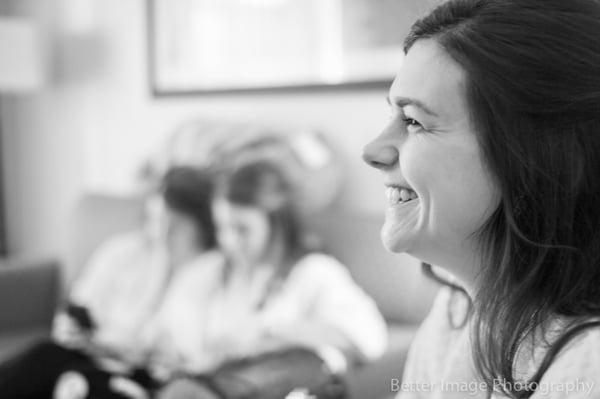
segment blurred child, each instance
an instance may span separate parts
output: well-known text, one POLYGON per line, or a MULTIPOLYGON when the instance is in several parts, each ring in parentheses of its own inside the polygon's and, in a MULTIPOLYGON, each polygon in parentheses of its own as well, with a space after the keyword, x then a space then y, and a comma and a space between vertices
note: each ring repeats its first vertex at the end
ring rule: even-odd
MULTIPOLYGON (((387 340, 385 323, 375 304, 353 280, 345 267, 332 257, 315 251, 309 246, 297 215, 297 206, 294 194, 294 182, 286 176, 285 169, 276 163, 255 159, 225 170, 217 178, 212 206, 217 232, 218 244, 226 257, 207 303, 203 304, 205 321, 202 333, 198 335, 198 357, 193 372, 202 374, 197 389, 210 389, 212 385, 201 382, 210 379, 211 372, 240 359, 249 359, 269 353, 300 347, 309 350, 322 360, 329 373, 339 373, 355 363, 375 359, 383 353, 387 340)), ((270 397, 267 393, 274 379, 258 372, 253 374, 252 387, 262 393, 254 397, 270 397)), ((179 397, 178 386, 189 385, 189 381, 179 380, 163 389, 162 397, 179 397)), ((291 369, 286 381, 291 384, 296 373, 291 369)), ((288 359, 280 366, 285 369, 295 365, 288 359)), ((225 390, 232 384, 224 382, 225 390)), ((288 392, 295 386, 289 385, 288 392)))
POLYGON ((69 295, 69 304, 56 317, 52 340, 39 343, 26 352, 0 366, 0 392, 9 397, 29 398, 50 397, 57 379, 65 370, 93 368, 101 369, 104 362, 111 359, 118 359, 136 351, 142 327, 156 311, 172 278, 184 265, 204 259, 204 254, 215 245, 214 229, 209 204, 211 185, 208 175, 193 169, 180 167, 169 170, 163 179, 158 193, 147 200, 147 228, 141 231, 118 235, 100 247, 93 256, 69 295))

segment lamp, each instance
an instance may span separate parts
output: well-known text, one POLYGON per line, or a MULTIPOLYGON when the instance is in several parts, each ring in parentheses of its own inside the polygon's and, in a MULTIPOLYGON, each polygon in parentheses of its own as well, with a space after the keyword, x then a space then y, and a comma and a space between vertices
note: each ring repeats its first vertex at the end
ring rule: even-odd
MULTIPOLYGON (((14 17, 0 17, 0 95, 26 92, 30 92, 41 86, 43 82, 43 65, 36 26, 30 20, 14 17)), ((7 253, 5 221, 3 166, 0 162, 0 256, 7 253)), ((2 151, 2 129, 3 119, 0 108, 0 155, 2 151)))

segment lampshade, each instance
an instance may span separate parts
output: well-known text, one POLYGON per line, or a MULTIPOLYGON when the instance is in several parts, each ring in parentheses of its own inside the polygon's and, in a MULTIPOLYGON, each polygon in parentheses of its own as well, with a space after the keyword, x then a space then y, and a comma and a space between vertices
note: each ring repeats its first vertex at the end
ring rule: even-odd
POLYGON ((0 17, 0 92, 14 92, 31 91, 41 86, 43 82, 43 69, 41 51, 38 34, 35 25, 28 20, 14 17, 0 17))

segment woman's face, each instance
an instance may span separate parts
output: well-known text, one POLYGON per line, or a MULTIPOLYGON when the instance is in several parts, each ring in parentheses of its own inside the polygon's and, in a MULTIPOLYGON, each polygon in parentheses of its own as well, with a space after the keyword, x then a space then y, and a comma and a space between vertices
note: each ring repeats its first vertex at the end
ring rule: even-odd
POLYGON ((234 261, 254 264, 260 262, 264 257, 267 252, 270 239, 270 228, 269 221, 266 214, 258 208, 254 207, 241 205, 232 203, 223 198, 216 198, 213 202, 212 208, 213 212, 213 217, 217 230, 217 237, 219 245, 225 254, 232 258, 234 261))
POLYGON ((493 179, 487 172, 466 101, 465 74, 462 68, 450 58, 434 39, 418 40, 409 51, 399 72, 389 91, 390 119, 382 133, 364 148, 363 159, 383 172, 387 204, 386 217, 382 232, 382 240, 388 249, 395 252, 406 252, 426 262, 441 265, 451 262, 459 262, 475 250, 472 234, 478 230, 499 204, 499 194, 493 179))

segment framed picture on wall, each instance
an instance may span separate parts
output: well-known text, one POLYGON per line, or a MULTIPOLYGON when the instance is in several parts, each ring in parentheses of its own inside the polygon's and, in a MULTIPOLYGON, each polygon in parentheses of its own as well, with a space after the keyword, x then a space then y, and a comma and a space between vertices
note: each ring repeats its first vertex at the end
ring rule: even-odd
POLYGON ((403 59, 402 43, 411 23, 426 4, 419 0, 163 0, 148 0, 148 30, 150 86, 155 95, 171 95, 239 91, 373 86, 389 85, 403 59))

